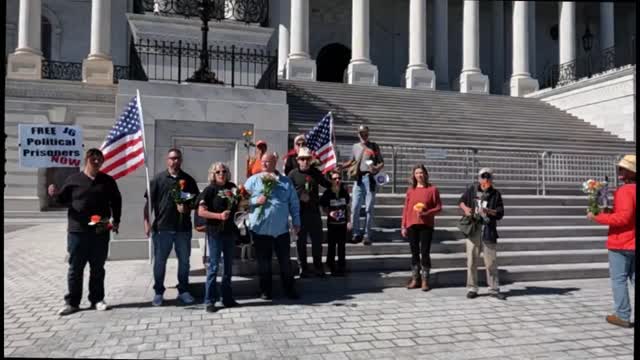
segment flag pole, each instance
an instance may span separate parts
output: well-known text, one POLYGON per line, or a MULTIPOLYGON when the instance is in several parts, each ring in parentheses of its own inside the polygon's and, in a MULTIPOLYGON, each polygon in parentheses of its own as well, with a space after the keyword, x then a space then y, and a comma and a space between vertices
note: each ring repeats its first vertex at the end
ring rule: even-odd
MULTIPOLYGON (((143 117, 143 113, 141 103, 141 99, 139 89, 136 89, 137 104, 142 134, 143 144, 145 171, 146 181, 148 209, 148 216, 150 227, 153 223, 151 217, 152 212, 153 212, 151 192, 150 189, 150 184, 148 164, 148 156, 146 142, 145 130, 143 117)), ((151 236, 152 230, 150 232, 150 236, 148 239, 148 249, 149 263, 153 263, 153 244, 151 236)))

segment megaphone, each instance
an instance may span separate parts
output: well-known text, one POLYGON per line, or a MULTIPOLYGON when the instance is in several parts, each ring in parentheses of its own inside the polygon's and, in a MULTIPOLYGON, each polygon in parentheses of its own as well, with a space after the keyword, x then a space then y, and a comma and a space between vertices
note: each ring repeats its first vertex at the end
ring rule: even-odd
POLYGON ((389 175, 384 172, 381 172, 375 175, 375 179, 376 183, 380 186, 384 185, 390 182, 390 178, 389 175))

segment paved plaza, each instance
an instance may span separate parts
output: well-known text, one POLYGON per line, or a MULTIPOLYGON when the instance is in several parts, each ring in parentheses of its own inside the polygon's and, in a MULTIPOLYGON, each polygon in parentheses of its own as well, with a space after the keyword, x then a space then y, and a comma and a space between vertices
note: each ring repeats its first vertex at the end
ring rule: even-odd
MULTIPOLYGON (((367 282, 366 275, 352 274, 348 279, 306 279, 300 285, 302 299, 295 302, 276 296, 272 303, 250 296, 238 297, 242 307, 221 310, 213 314, 205 313, 202 304, 184 307, 175 305, 176 288, 167 289, 165 306, 157 308, 149 306, 152 295, 150 266, 147 261, 107 262, 106 301, 113 307, 108 312, 85 310, 63 318, 56 315, 66 289, 65 236, 66 221, 4 219, 4 356, 42 357, 226 359, 517 359, 633 359, 634 331, 606 324, 605 317, 611 309, 612 299, 608 279, 507 284, 503 288, 510 295, 506 302, 484 296, 471 300, 465 299, 465 288, 437 288, 427 293, 399 288, 360 290, 351 289, 349 284, 360 280, 367 282)), ((166 285, 175 285, 176 260, 169 260, 166 285)), ((82 308, 88 308, 86 297, 87 268, 82 308)), ((202 269, 202 265, 193 260, 192 270, 202 269)))

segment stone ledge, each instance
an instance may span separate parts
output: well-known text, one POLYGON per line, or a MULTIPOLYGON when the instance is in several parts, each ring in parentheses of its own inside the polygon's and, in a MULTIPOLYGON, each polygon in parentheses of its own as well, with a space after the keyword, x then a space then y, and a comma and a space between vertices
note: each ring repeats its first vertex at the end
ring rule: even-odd
POLYGON ((610 81, 622 77, 635 74, 636 66, 637 65, 631 64, 593 75, 592 78, 584 77, 568 84, 555 87, 557 88, 548 88, 542 89, 536 92, 525 95, 525 98, 537 98, 548 97, 579 89, 585 87, 603 82, 610 81))
POLYGON ((76 81, 54 80, 45 79, 41 80, 24 80, 6 79, 5 88, 5 98, 28 98, 85 101, 93 101, 100 102, 115 103, 115 98, 117 85, 98 85, 85 83, 76 81))

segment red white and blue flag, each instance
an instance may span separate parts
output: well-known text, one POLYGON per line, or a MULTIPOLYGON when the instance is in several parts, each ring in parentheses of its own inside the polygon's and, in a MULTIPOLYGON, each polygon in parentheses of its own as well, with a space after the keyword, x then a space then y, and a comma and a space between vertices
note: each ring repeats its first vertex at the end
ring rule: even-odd
POLYGON ((140 108, 138 102, 138 97, 134 96, 109 133, 101 147, 105 161, 101 169, 102 172, 111 176, 116 180, 134 171, 143 165, 145 161, 143 136, 140 117, 140 108))
POLYGON ((333 118, 330 111, 313 129, 306 134, 306 140, 309 148, 321 162, 320 170, 324 173, 327 173, 336 167, 336 156, 334 146, 332 141, 333 135, 333 118))

